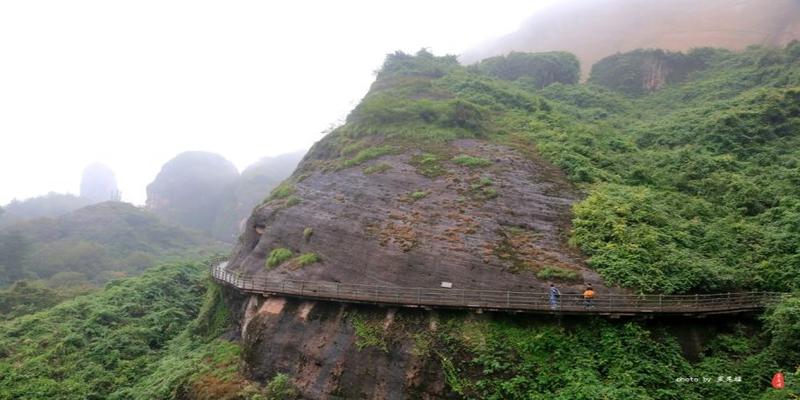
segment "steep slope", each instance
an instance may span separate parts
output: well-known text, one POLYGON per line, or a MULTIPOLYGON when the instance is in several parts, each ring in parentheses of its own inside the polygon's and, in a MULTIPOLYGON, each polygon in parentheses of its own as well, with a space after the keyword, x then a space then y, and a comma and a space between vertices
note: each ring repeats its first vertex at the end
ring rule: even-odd
POLYGON ((46 311, 0 323, 0 399, 127 399, 186 398, 196 393, 209 393, 208 399, 218 399, 242 389, 246 382, 235 373, 238 348, 228 340, 217 339, 230 321, 224 309, 220 309, 219 291, 206 280, 205 265, 194 262, 158 266, 136 278, 116 281, 104 290, 66 302, 46 311))
MULTIPOLYGON (((291 179, 274 190, 271 199, 255 210, 228 269, 273 279, 291 278, 403 286, 435 287, 450 281, 455 288, 542 289, 552 271, 567 278, 563 284, 601 283, 598 277, 583 266, 581 257, 566 245, 571 206, 580 196, 563 174, 524 146, 492 140, 491 110, 465 99, 478 93, 482 78, 466 76, 453 59, 441 59, 422 52, 417 58, 399 54, 389 58, 370 93, 348 118, 348 123, 315 145, 291 179), (438 78, 453 69, 451 78, 438 78), (303 266, 310 259, 317 262, 303 266)), ((504 100, 517 101, 516 107, 533 111, 545 105, 510 91, 495 93, 504 100)))
MULTIPOLYGON (((796 290, 800 285, 797 165, 800 69, 797 42, 784 49, 753 48, 739 54, 713 49, 703 54, 705 66, 651 92, 626 93, 625 86, 568 85, 557 83, 541 88, 524 79, 488 77, 480 68, 461 68, 452 57, 437 58, 423 51, 414 57, 399 53, 389 56, 370 92, 342 126, 314 146, 291 178, 278 187, 266 202, 254 210, 228 269, 269 279, 296 278, 432 287, 446 280, 458 287, 537 288, 555 275, 565 292, 574 291, 568 278, 601 281, 566 240, 583 251, 590 267, 606 281, 641 292, 680 293, 733 290, 796 290)), ((795 367, 781 346, 796 354, 800 340, 787 326, 797 326, 796 300, 788 300, 767 317, 766 329, 743 317, 741 325, 711 320, 685 330, 681 343, 692 362, 680 355, 671 324, 617 324, 584 319, 563 326, 533 318, 476 317, 469 314, 382 309, 275 297, 252 296, 240 299, 244 372, 262 383, 277 373, 288 373, 305 397, 317 398, 436 398, 461 395, 470 398, 596 398, 631 399, 769 398, 775 394, 764 384, 775 370, 795 367), (732 381, 714 385, 682 385, 680 377, 730 375, 732 381)), ((604 73, 611 78, 626 71, 624 63, 609 62, 604 73)), ((601 286, 600 294, 618 289, 601 286)))
POLYGON ((514 51, 540 52, 547 51, 566 51, 576 54, 582 63, 584 77, 588 76, 591 66, 600 59, 619 52, 627 52, 641 48, 655 48, 674 51, 686 51, 695 47, 716 47, 741 50, 750 45, 785 46, 790 40, 800 38, 800 3, 793 0, 760 1, 756 0, 706 0, 702 1, 684 0, 653 1, 643 0, 612 0, 590 1, 573 0, 556 3, 533 16, 516 32, 465 53, 461 60, 467 64, 481 59, 514 51))
POLYGON ((578 196, 559 172, 543 162, 532 162, 506 147, 473 140, 460 140, 451 143, 447 154, 425 155, 418 151, 382 156, 361 165, 326 174, 314 172, 294 185, 290 198, 273 201, 259 208, 244 239, 245 246, 254 245, 252 250, 241 254, 239 269, 271 277, 288 276, 293 278, 424 287, 438 286, 442 281, 452 282, 456 288, 508 288, 527 289, 544 284, 533 276, 549 266, 582 273, 581 261, 564 244, 570 205, 578 196), (300 268, 289 262, 273 269, 264 268, 269 252, 277 248, 288 248, 297 254, 312 253, 321 257, 320 262, 300 268), (460 164, 460 160, 482 164, 478 168, 460 164), (436 171, 436 178, 425 177, 425 168, 436 171), (256 231, 261 225, 267 230, 262 237, 256 231), (310 236, 303 236, 306 229, 313 231, 310 236), (414 163, 423 163, 418 170, 414 163))

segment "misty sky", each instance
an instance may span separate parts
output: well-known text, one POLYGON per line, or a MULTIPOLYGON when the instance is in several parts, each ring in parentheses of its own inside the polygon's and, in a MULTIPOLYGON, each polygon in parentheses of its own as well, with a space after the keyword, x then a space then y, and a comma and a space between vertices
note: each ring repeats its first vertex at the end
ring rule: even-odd
POLYGON ((154 179, 162 164, 180 152, 190 150, 216 151, 235 163, 240 170, 261 157, 305 149, 321 138, 323 130, 340 121, 365 93, 386 53, 399 49, 412 53, 424 46, 436 54, 458 54, 482 42, 515 30, 526 17, 553 0, 467 2, 451 0, 361 1, 201 1, 26 0, 0 1, 0 204, 53 191, 77 194, 82 167, 98 160, 114 169, 125 201, 143 204, 146 185, 154 179))

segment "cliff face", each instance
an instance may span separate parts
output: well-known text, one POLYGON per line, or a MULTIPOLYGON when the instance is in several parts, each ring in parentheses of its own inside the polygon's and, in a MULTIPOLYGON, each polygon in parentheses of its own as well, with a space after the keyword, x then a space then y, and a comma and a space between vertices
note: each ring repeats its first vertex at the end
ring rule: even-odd
POLYGON ((685 81, 691 72, 705 69, 713 53, 721 50, 700 49, 691 51, 687 54, 658 50, 640 50, 614 55, 604 58, 593 65, 589 81, 611 89, 633 95, 640 95, 656 91, 668 85, 685 81))
MULTIPOLYGON (((495 112, 456 97, 463 86, 479 92, 487 90, 480 82, 453 75, 464 81, 448 81, 442 77, 455 60, 435 58, 424 53, 415 57, 393 55, 364 101, 351 113, 347 123, 312 147, 292 177, 276 188, 265 202, 254 209, 227 267, 231 271, 271 280, 296 279, 411 287, 438 287, 447 281, 455 288, 481 288, 543 291, 553 278, 565 292, 576 291, 586 280, 607 292, 598 275, 584 266, 583 257, 567 243, 572 204, 582 196, 561 170, 546 162, 524 139, 496 134, 491 121, 495 112)), ((440 359, 433 350, 419 351, 418 334, 434 332, 437 324, 435 315, 423 312, 253 296, 242 301, 241 316, 244 370, 248 377, 265 383, 278 372, 287 373, 306 398, 442 398, 449 392, 440 359)), ((498 92, 496 98, 524 111, 548 114, 548 106, 512 92, 498 92)))
MULTIPOLYGON (((797 216, 796 151, 798 42, 783 50, 754 48, 739 53, 705 48, 685 55, 706 70, 694 75, 669 59, 683 55, 664 52, 665 63, 652 63, 652 51, 616 57, 597 65, 599 85, 553 84, 539 90, 527 79, 499 80, 479 69, 461 67, 453 57, 435 57, 423 51, 416 55, 390 54, 370 91, 342 125, 314 146, 291 178, 280 185, 252 214, 227 268, 261 279, 287 278, 435 288, 448 281, 456 288, 539 290, 554 278, 567 294, 586 279, 594 283, 601 295, 618 289, 602 285, 565 239, 567 230, 605 279, 647 293, 696 293, 796 287, 794 225, 797 216), (643 96, 623 96, 600 85, 638 94, 683 78, 693 81, 643 96)), ((551 394, 553 398, 642 397, 658 392, 669 398, 757 397, 759 377, 775 372, 751 371, 752 383, 709 395, 707 387, 675 385, 675 377, 714 375, 721 364, 731 372, 744 365, 770 365, 765 359, 688 365, 674 340, 651 340, 640 324, 581 319, 574 333, 536 317, 440 312, 438 318, 418 309, 405 311, 253 296, 241 308, 244 372, 261 383, 287 372, 306 398, 431 398, 463 395, 467 398, 527 398, 551 394)), ((695 341, 693 352, 714 357, 714 350, 695 341)))
POLYGON ((242 341, 244 368, 243 373, 250 379, 266 382, 277 373, 288 373, 305 399, 372 399, 443 398, 447 393, 444 375, 436 359, 426 355, 406 332, 412 331, 422 334, 436 329, 437 315, 433 313, 290 299, 279 297, 264 298, 252 295, 242 305, 243 336, 242 341))
MULTIPOLYGON (((313 171, 292 185, 290 197, 267 202, 255 210, 228 269, 276 280, 286 278, 400 286, 438 287, 443 282, 452 282, 454 288, 491 288, 524 290, 543 287, 547 282, 536 278, 536 273, 549 266, 575 272, 584 278, 576 278, 573 283, 597 282, 597 277, 583 266, 581 258, 564 243, 571 205, 579 195, 556 168, 542 161, 528 158, 506 146, 475 140, 459 140, 448 144, 446 155, 426 156, 414 149, 376 158, 361 165, 330 172, 313 171), (320 262, 300 267, 291 260, 270 267, 265 264, 271 252, 282 247, 296 255, 313 253, 319 256, 320 262), (464 160, 471 160, 481 166, 468 166, 464 160)), ((306 165, 313 161, 313 151, 306 165)))
POLYGON ((740 50, 750 45, 782 46, 793 39, 800 38, 800 3, 795 0, 760 1, 756 0, 711 0, 705 1, 683 0, 654 1, 642 0, 618 0, 586 1, 574 0, 556 4, 538 13, 525 22, 518 31, 466 53, 462 56, 462 61, 469 63, 485 58, 514 51, 568 51, 577 55, 582 63, 583 76, 587 76, 592 65, 603 57, 640 48, 657 48, 674 51, 685 51, 695 47, 717 47, 740 50))

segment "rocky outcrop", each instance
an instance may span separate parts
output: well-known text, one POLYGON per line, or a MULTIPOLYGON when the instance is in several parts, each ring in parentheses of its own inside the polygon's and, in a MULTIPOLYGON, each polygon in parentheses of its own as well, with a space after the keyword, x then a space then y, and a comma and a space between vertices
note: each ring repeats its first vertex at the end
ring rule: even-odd
POLYGON ((244 222, 254 207, 262 201, 275 186, 290 175, 304 153, 299 152, 264 158, 245 169, 241 175, 232 163, 219 155, 205 152, 186 152, 177 156, 165 164, 156 178, 147 188, 147 208, 153 212, 171 222, 207 233, 219 241, 234 242, 241 232, 244 222))
POLYGON ((215 222, 224 205, 228 203, 239 176, 238 170, 231 162, 216 154, 203 152, 185 152, 175 157, 164 165, 154 181, 147 186, 147 208, 154 213, 171 222, 211 234, 215 222))
MULTIPOLYGON (((515 135, 489 135, 491 111, 468 102, 451 99, 447 90, 434 90, 432 81, 458 65, 423 52, 415 56, 391 54, 368 95, 349 117, 346 125, 327 135, 309 151, 291 178, 275 188, 268 199, 254 209, 228 263, 226 271, 268 280, 296 279, 403 287, 441 287, 531 291, 545 291, 550 279, 556 279, 564 293, 576 292, 586 280, 604 292, 618 290, 604 287, 597 274, 585 267, 582 255, 567 243, 572 206, 582 195, 555 166, 543 160, 530 141, 515 135)), ((419 350, 415 334, 436 331, 436 316, 421 310, 404 310, 255 296, 248 299, 239 314, 242 328, 244 372, 248 378, 267 383, 276 373, 287 373, 306 398, 445 398, 451 395, 438 349, 419 350)), ((496 94, 499 100, 511 102, 520 112, 547 111, 546 105, 506 92, 496 94)), ((470 317, 468 313, 459 313, 455 324, 470 317)), ((466 90, 479 81, 455 87, 466 90)))
POLYGON ((252 296, 247 300, 243 314, 245 323, 242 338, 244 373, 250 379, 267 383, 277 372, 291 375, 294 386, 308 399, 396 399, 417 398, 422 399, 445 398, 446 391, 445 378, 436 358, 423 354, 412 339, 400 336, 400 332, 414 331, 419 332, 435 329, 437 317, 434 312, 422 312, 324 302, 305 301, 280 297, 268 297, 252 296), (354 315, 374 318, 375 339, 380 336, 386 342, 366 344, 369 339, 354 327, 352 320, 354 315))
MULTIPOLYGON (((443 159, 425 166, 418 151, 384 156, 358 166, 327 173, 316 171, 303 177, 290 188, 292 196, 264 203, 254 211, 228 268, 262 278, 279 280, 285 278, 402 286, 438 287, 443 282, 452 282, 454 288, 539 289, 548 283, 535 275, 547 266, 575 272, 579 278, 570 283, 580 284, 585 280, 597 282, 599 278, 584 266, 580 255, 566 244, 571 204, 580 196, 558 169, 542 161, 535 161, 506 146, 473 140, 461 140, 450 144, 451 159, 443 159), (300 267, 290 259, 272 268, 265 264, 272 250, 287 248, 295 255, 314 253, 320 257, 320 262, 300 267), (462 165, 457 162, 468 157, 486 164, 479 167, 462 165), (440 171, 431 177, 429 169, 440 171)), ((313 153, 304 163, 313 162, 313 153)))
POLYGON ((226 205, 223 211, 226 215, 221 220, 225 225, 218 224, 215 230, 219 236, 224 237, 228 240, 235 240, 244 229, 245 224, 254 207, 260 204, 279 183, 291 175, 306 152, 302 151, 271 157, 265 157, 243 170, 241 174, 235 189, 232 204, 226 205))
POLYGON ((632 95, 639 95, 653 92, 662 88, 668 84, 673 84, 685 81, 691 73, 706 68, 708 61, 716 51, 709 49, 691 51, 687 54, 665 51, 659 49, 647 50, 640 50, 614 55, 605 58, 594 64, 589 81, 596 84, 632 95))
POLYGON ((112 200, 120 200, 120 194, 115 176, 112 170, 106 165, 95 163, 86 167, 83 172, 80 189, 80 197, 84 198, 93 203, 97 203, 112 200))

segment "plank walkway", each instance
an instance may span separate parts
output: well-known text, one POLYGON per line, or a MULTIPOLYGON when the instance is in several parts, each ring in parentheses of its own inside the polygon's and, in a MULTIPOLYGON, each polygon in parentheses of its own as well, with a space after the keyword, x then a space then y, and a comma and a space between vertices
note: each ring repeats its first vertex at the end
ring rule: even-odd
POLYGON ((211 268, 213 278, 242 292, 351 303, 363 303, 394 306, 432 308, 447 308, 486 311, 499 311, 555 314, 590 314, 611 316, 664 315, 702 316, 720 314, 728 314, 759 311, 769 304, 779 300, 783 294, 775 292, 747 292, 688 295, 629 295, 597 293, 591 305, 586 304, 579 293, 562 293, 556 309, 552 309, 547 292, 528 292, 474 289, 397 287, 329 282, 293 280, 271 281, 233 273, 226 270, 227 263, 223 262, 211 268))

